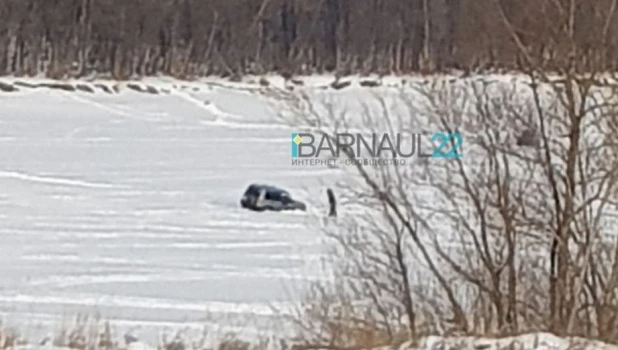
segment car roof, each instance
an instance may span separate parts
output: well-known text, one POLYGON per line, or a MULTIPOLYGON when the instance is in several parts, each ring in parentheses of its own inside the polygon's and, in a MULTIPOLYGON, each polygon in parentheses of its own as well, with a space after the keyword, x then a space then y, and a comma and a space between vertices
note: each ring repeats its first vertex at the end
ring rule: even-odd
POLYGON ((288 191, 282 189, 271 185, 259 184, 252 184, 248 187, 248 191, 249 189, 254 190, 265 189, 266 191, 273 192, 277 192, 289 194, 288 191))

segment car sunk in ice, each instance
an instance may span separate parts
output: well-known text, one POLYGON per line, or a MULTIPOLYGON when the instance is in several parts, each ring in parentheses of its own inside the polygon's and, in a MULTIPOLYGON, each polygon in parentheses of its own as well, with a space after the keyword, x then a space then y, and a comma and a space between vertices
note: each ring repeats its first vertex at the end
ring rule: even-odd
POLYGON ((287 191, 274 186, 259 184, 251 184, 246 190, 240 202, 241 207, 256 211, 264 211, 268 210, 273 211, 296 210, 306 211, 306 207, 305 203, 293 199, 287 191))

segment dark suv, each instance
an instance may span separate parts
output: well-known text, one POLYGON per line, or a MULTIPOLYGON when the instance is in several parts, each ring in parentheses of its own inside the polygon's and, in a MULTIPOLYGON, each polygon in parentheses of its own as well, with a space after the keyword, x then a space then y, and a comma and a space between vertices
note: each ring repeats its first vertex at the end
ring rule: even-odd
POLYGON ((306 205, 302 202, 292 199, 288 192, 279 188, 273 186, 257 184, 251 184, 246 190, 240 202, 241 207, 256 211, 262 211, 269 210, 273 211, 292 210, 297 210, 306 211, 306 205))

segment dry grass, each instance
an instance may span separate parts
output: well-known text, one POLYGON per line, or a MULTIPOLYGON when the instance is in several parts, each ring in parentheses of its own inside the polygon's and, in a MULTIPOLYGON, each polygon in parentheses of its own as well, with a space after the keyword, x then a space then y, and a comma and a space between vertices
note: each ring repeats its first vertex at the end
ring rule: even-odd
POLYGON ((206 326, 199 337, 187 337, 182 330, 175 331, 171 336, 161 335, 158 344, 150 344, 141 341, 130 334, 119 334, 113 330, 113 324, 98 317, 83 315, 77 315, 70 324, 60 325, 50 336, 39 339, 27 339, 18 331, 19 327, 0 326, 0 350, 40 347, 45 348, 53 347, 58 348, 82 350, 121 350, 134 349, 169 350, 263 350, 272 349, 270 338, 263 338, 246 340, 231 332, 224 334, 219 337, 214 336, 209 338, 209 332, 206 326))

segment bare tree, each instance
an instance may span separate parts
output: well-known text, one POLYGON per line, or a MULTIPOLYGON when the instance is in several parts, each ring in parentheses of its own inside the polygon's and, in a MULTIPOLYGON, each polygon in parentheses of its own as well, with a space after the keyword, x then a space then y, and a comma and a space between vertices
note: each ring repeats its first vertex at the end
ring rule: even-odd
MULTIPOLYGON (((559 334, 580 334, 615 341, 610 329, 616 326, 616 255, 618 246, 612 236, 611 219, 617 213, 618 157, 616 142, 616 83, 599 81, 598 74, 576 74, 573 70, 552 76, 543 70, 544 63, 512 82, 503 79, 475 78, 457 80, 439 79, 397 92, 385 89, 380 96, 358 96, 354 99, 327 100, 323 94, 275 93, 283 118, 329 139, 338 146, 340 131, 393 135, 407 131, 457 132, 464 136, 463 157, 454 159, 410 158, 407 165, 373 166, 356 161, 342 168, 352 182, 339 185, 357 208, 347 217, 342 207, 337 226, 329 232, 342 251, 335 298, 328 304, 346 315, 355 315, 353 324, 370 323, 391 342, 404 333, 415 337, 428 331, 507 334, 532 330, 550 330, 559 334)), ((335 339, 340 347, 349 345, 340 333, 332 332, 320 341, 335 339)), ((343 146, 341 160, 351 160, 364 157, 343 146)), ((349 326, 350 317, 338 321, 349 326)))
POLYGON ((350 0, 327 0, 321 1, 281 0, 214 1, 172 0, 129 2, 118 0, 60 0, 56 3, 34 0, 4 0, 0 6, 0 74, 28 75, 44 73, 52 77, 79 77, 95 73, 123 79, 133 76, 164 74, 185 78, 203 75, 237 76, 242 74, 271 72, 275 71, 287 74, 302 74, 327 71, 339 73, 402 73, 437 70, 490 68, 519 69, 526 57, 567 58, 577 47, 580 67, 602 66, 604 70, 616 69, 617 41, 616 1, 612 0, 587 1, 583 0, 485 0, 473 1, 451 0, 374 0, 361 2, 350 0))

